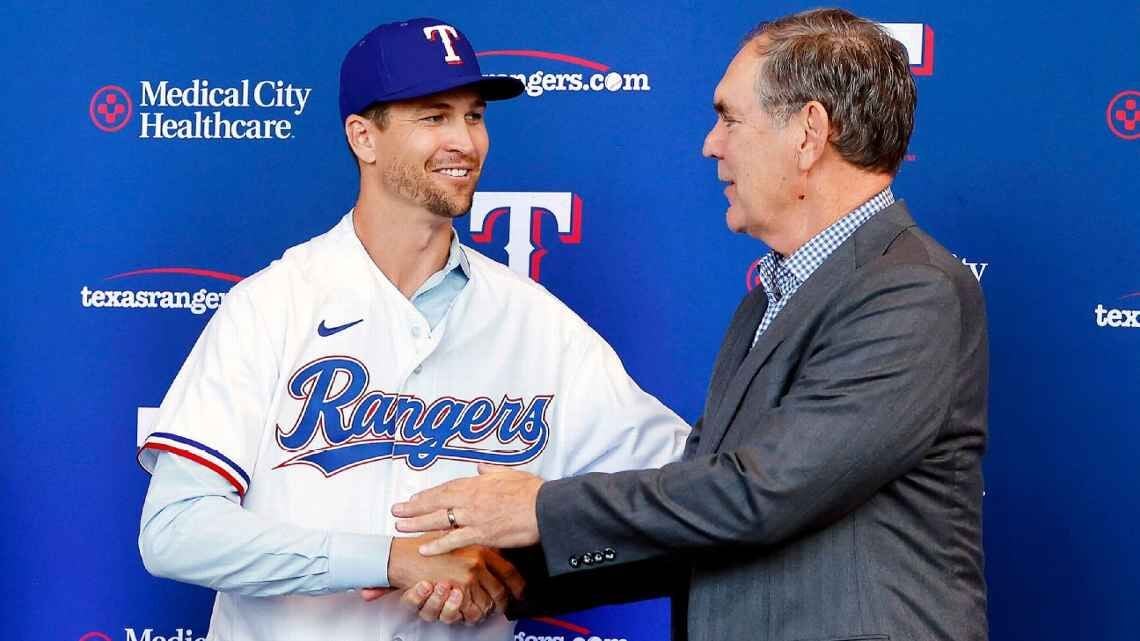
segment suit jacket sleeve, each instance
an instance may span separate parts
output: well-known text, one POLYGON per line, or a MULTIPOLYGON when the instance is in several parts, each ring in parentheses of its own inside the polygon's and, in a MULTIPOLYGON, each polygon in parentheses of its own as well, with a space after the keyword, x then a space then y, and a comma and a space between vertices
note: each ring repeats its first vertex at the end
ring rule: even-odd
POLYGON ((699 446, 700 440, 700 435, 703 419, 699 418, 694 424, 686 440, 682 457, 682 459, 686 459, 691 458, 699 446))
POLYGON ((545 483, 538 496, 537 514, 545 561, 552 576, 587 569, 569 558, 608 547, 616 550, 616 563, 633 562, 673 552, 728 545, 771 545, 832 522, 868 500, 880 488, 917 464, 946 421, 951 401, 961 329, 961 307, 956 290, 946 274, 930 266, 905 264, 883 267, 853 283, 818 317, 819 331, 800 361, 795 379, 778 406, 734 418, 727 449, 651 470, 587 475, 545 483))
MULTIPOLYGON (((633 602, 655 598, 672 597, 675 605, 685 603, 688 577, 686 563, 661 563, 656 559, 648 559, 638 563, 599 567, 591 571, 552 576, 546 567, 542 547, 542 545, 519 549, 505 549, 501 552, 525 578, 526 584, 522 600, 512 600, 506 611, 507 618, 516 619, 524 617, 553 616, 575 612, 599 606, 633 602)), ((684 638, 675 634, 672 638, 684 638)))

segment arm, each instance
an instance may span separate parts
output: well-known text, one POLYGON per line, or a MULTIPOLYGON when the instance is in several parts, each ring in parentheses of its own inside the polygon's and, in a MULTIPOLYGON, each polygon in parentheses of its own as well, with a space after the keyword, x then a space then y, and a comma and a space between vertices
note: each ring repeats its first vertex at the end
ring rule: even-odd
POLYGON ((654 397, 642 390, 626 371, 617 354, 596 332, 582 323, 564 358, 564 365, 570 372, 558 398, 556 422, 558 433, 557 451, 554 459, 557 463, 541 472, 550 478, 570 477, 589 472, 606 472, 657 467, 680 458, 691 429, 684 421, 654 397))
POLYGON ((547 569, 543 548, 539 545, 525 548, 503 550, 504 554, 526 579, 527 585, 522 598, 511 602, 505 613, 511 619, 541 616, 556 616, 601 606, 633 602, 662 597, 686 600, 689 565, 685 563, 667 563, 657 559, 599 568, 584 572, 551 576, 547 569))
POLYGON ((164 398, 157 423, 138 454, 141 465, 153 474, 143 509, 139 543, 144 565, 154 574, 220 590, 263 596, 292 593, 319 594, 387 581, 388 538, 304 529, 241 508, 241 495, 249 486, 273 392, 278 380, 282 338, 263 322, 257 310, 267 308, 267 301, 254 298, 260 284, 256 276, 236 286, 210 320, 164 398))
POLYGON ((269 519, 241 508, 236 490, 219 475, 189 460, 165 453, 159 455, 143 510, 139 544, 144 565, 151 574, 218 590, 253 596, 296 594, 317 595, 368 587, 411 587, 425 581, 438 582, 458 592, 452 615, 472 622, 480 620, 494 608, 505 610, 509 590, 521 595, 522 580, 512 566, 492 551, 480 548, 467 548, 447 557, 424 558, 417 553, 418 540, 396 540, 386 536, 312 530, 269 519))
POLYGON ((553 574, 573 571, 566 560, 573 555, 603 544, 617 549, 624 563, 674 551, 731 544, 773 545, 808 529, 825 526, 868 500, 876 491, 917 464, 945 422, 951 401, 960 333, 960 310, 957 294, 948 278, 933 268, 903 264, 860 282, 822 321, 818 340, 780 406, 751 417, 756 423, 735 448, 654 470, 606 475, 593 474, 544 484, 537 499, 537 518, 548 565, 553 574))
POLYGON ((153 575, 249 596, 272 596, 284 594, 322 594, 369 586, 387 586, 390 537, 309 530, 263 517, 242 508, 236 489, 214 472, 182 457, 162 453, 158 457, 142 513, 139 546, 145 568, 153 575))

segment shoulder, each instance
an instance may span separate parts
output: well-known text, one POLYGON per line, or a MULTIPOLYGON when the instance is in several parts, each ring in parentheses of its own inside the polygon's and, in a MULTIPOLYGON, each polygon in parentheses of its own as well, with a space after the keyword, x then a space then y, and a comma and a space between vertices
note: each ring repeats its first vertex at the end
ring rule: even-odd
POLYGON ((981 303, 981 291, 977 278, 965 264, 919 226, 915 225, 906 228, 892 241, 880 259, 873 261, 869 275, 877 276, 877 280, 907 279, 941 283, 948 293, 969 307, 981 303))
POLYGON ((908 217, 905 224, 891 224, 878 229, 879 250, 865 253, 844 287, 840 288, 839 299, 833 309, 837 315, 864 314, 870 310, 893 317, 905 318, 926 311, 942 317, 963 320, 984 317, 984 303, 979 284, 970 269, 908 217))
POLYGON ((215 315, 218 322, 267 333, 271 339, 283 340, 291 318, 305 318, 307 311, 318 304, 322 297, 343 287, 347 279, 342 277, 351 266, 350 258, 352 254, 344 236, 344 218, 341 223, 324 233, 286 249, 281 256, 260 270, 237 283, 230 289, 215 315))
POLYGON ((238 283, 231 290, 231 294, 252 299, 256 302, 271 303, 293 298, 311 289, 322 289, 331 282, 339 280, 352 265, 353 251, 349 241, 353 240, 350 216, 345 216, 338 224, 328 231, 286 249, 281 256, 262 269, 238 283))

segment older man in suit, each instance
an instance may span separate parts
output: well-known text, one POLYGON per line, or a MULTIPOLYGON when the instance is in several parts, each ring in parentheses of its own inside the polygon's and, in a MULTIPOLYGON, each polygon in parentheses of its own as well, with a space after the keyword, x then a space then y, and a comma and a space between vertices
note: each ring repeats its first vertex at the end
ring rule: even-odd
POLYGON ((690 639, 780 641, 861 639, 977 641, 988 637, 981 534, 982 456, 985 449, 988 359, 983 300, 975 278, 920 228, 890 190, 912 132, 916 93, 905 50, 877 25, 840 10, 816 10, 764 23, 749 36, 718 84, 713 101, 718 120, 704 142, 704 155, 715 159, 728 201, 727 226, 761 240, 772 250, 758 263, 761 283, 738 307, 716 361, 705 408, 680 461, 659 469, 589 475, 547 482, 519 472, 487 468, 476 478, 449 482, 393 508, 404 531, 454 529, 422 550, 438 553, 471 543, 513 548, 539 543, 550 575, 582 575, 635 562, 682 568, 688 579, 687 627, 690 639))

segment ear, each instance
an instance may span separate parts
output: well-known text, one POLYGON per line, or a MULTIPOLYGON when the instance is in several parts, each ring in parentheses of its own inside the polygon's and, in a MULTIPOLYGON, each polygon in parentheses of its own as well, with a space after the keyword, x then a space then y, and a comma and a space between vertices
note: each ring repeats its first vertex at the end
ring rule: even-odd
POLYGON ((353 114, 346 119, 344 123, 346 139, 353 152, 362 163, 371 164, 376 162, 377 151, 377 141, 375 136, 377 130, 374 124, 362 116, 353 114))
POLYGON ((830 137, 830 120, 829 115, 823 105, 817 101, 810 101, 801 108, 797 116, 803 131, 803 137, 798 150, 798 169, 805 172, 811 169, 823 156, 830 137))

